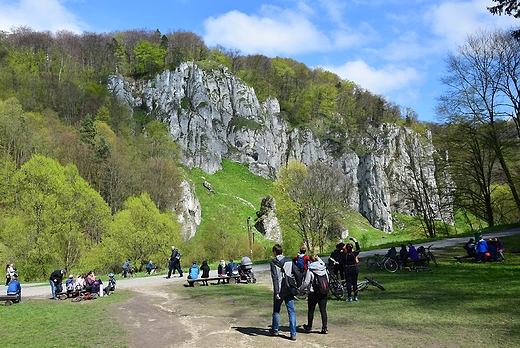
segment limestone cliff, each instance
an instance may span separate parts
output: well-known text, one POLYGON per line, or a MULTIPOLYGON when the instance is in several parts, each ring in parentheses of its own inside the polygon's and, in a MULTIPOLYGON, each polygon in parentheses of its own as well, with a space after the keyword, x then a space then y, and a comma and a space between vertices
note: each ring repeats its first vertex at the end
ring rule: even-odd
POLYGON ((411 215, 416 213, 416 205, 410 198, 410 190, 429 192, 428 204, 445 222, 452 223, 451 202, 441 202, 440 187, 434 174, 436 169, 433 157, 435 150, 429 137, 423 137, 407 128, 386 124, 365 134, 347 137, 350 146, 355 145, 356 151, 346 150, 340 153, 315 137, 310 129, 291 129, 279 115, 280 107, 277 99, 269 99, 260 104, 253 89, 225 69, 206 71, 191 62, 181 64, 175 71, 166 71, 143 85, 127 82, 120 75, 109 78, 108 88, 120 99, 132 107, 139 107, 167 124, 171 133, 181 148, 183 163, 189 167, 197 167, 211 174, 221 169, 222 157, 236 162, 248 163, 251 172, 267 178, 273 178, 281 167, 292 157, 307 164, 319 161, 339 166, 353 185, 354 190, 349 198, 351 208, 366 217, 374 227, 386 232, 393 232, 391 212, 396 211, 411 215))

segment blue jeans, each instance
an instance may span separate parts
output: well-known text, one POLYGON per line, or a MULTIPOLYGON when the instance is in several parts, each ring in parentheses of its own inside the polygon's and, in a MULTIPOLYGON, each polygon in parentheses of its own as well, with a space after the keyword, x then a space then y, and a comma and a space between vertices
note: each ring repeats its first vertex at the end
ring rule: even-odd
POLYGON ((57 286, 56 285, 51 279, 50 282, 52 296, 55 300, 57 298, 56 295, 57 286))
POLYGON ((280 313, 282 302, 285 302, 288 314, 289 320, 290 333, 292 337, 296 337, 296 317, 294 303, 294 296, 290 293, 280 293, 280 300, 276 299, 275 294, 273 300, 273 308, 272 327, 271 327, 274 332, 279 332, 279 323, 280 313))

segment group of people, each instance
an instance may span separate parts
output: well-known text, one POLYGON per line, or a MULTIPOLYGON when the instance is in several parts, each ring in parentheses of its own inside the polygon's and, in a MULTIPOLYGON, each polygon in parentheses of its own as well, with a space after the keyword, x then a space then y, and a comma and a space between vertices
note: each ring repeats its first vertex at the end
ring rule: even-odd
MULTIPOLYGON (((70 293, 79 292, 86 292, 86 293, 109 296, 111 292, 115 290, 116 282, 113 272, 108 274, 109 279, 106 285, 103 284, 102 280, 96 277, 93 271, 90 271, 86 274, 81 274, 75 279, 71 273, 65 283, 65 292, 70 293)), ((63 278, 66 273, 66 269, 58 269, 51 273, 49 280, 51 288, 51 292, 53 300, 61 300, 57 295, 63 292, 63 278)))
MULTIPOLYGON (((322 323, 320 333, 327 334, 327 315, 328 283, 329 277, 326 263, 317 255, 307 256, 305 247, 300 248, 300 252, 293 258, 284 256, 282 247, 277 243, 272 249, 274 259, 270 264, 270 269, 274 292, 272 321, 270 334, 278 337, 281 305, 285 303, 289 318, 290 340, 296 340, 296 316, 294 308, 294 300, 295 292, 288 284, 286 277, 294 277, 299 291, 304 291, 308 293, 307 304, 308 304, 307 323, 302 326, 308 332, 312 331, 314 314, 317 305, 319 309, 322 323), (325 281, 327 291, 323 291, 323 287, 318 284, 325 281)), ((349 238, 353 243, 339 243, 329 259, 330 264, 336 274, 340 274, 341 278, 347 281, 348 302, 358 301, 358 293, 357 284, 360 247, 358 241, 354 238, 349 238)))
POLYGON ((468 242, 464 244, 463 248, 466 250, 468 256, 472 258, 476 262, 480 263, 484 263, 488 261, 505 261, 504 253, 505 249, 504 245, 498 237, 490 238, 486 241, 481 235, 480 240, 475 243, 475 238, 470 238, 468 242))
MULTIPOLYGON (((218 266, 217 273, 218 277, 223 277, 222 281, 219 279, 217 284, 224 283, 222 284, 229 283, 229 277, 233 277, 239 275, 239 271, 238 266, 231 258, 227 264, 226 264, 225 260, 221 259, 218 266)), ((200 275, 200 279, 209 278, 210 267, 205 259, 199 268, 197 261, 193 261, 188 273, 188 279, 198 279, 200 275)), ((200 286, 207 286, 209 285, 207 280, 202 280, 200 286)), ((192 282, 189 286, 194 286, 192 282)))
POLYGON ((419 255, 417 250, 413 244, 410 242, 406 245, 401 243, 400 249, 398 254, 395 246, 393 246, 388 250, 387 255, 390 258, 401 264, 401 267, 406 267, 408 260, 416 261, 419 260, 419 255))

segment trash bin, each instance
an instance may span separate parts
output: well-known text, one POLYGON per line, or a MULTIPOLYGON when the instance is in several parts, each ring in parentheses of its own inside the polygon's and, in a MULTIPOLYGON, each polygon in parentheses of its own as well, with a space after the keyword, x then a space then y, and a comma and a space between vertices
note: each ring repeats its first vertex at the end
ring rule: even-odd
POLYGON ((477 242, 481 239, 482 233, 482 231, 481 230, 476 230, 474 233, 476 243, 477 242))

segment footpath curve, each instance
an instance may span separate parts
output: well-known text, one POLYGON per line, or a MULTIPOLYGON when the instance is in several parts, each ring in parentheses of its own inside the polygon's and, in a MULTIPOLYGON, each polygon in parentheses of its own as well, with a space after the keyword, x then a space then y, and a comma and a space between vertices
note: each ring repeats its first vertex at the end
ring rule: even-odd
MULTIPOLYGON (((156 276, 136 277, 117 280, 117 289, 127 289, 131 290, 140 289, 150 286, 154 286, 163 284, 167 284, 171 282, 186 282, 186 277, 181 278, 177 276, 167 279, 162 275, 154 275, 156 276)), ((31 283, 29 284, 22 284, 22 294, 23 298, 31 297, 34 298, 51 298, 50 287, 49 283, 31 283)), ((454 245, 463 245, 471 237, 465 236, 463 237, 457 237, 423 243, 419 245, 433 245, 432 250, 454 245)), ((485 239, 497 237, 501 238, 507 236, 520 234, 520 228, 511 228, 513 229, 483 233, 485 239)), ((388 249, 380 249, 360 252, 360 257, 367 257, 376 254, 382 254, 386 253, 388 249)), ((253 270, 254 274, 269 271, 269 264, 258 264, 253 266, 253 270)), ((216 270, 211 270, 210 277, 217 276, 216 270)), ((323 257, 324 261, 328 261, 328 257, 323 257)))

